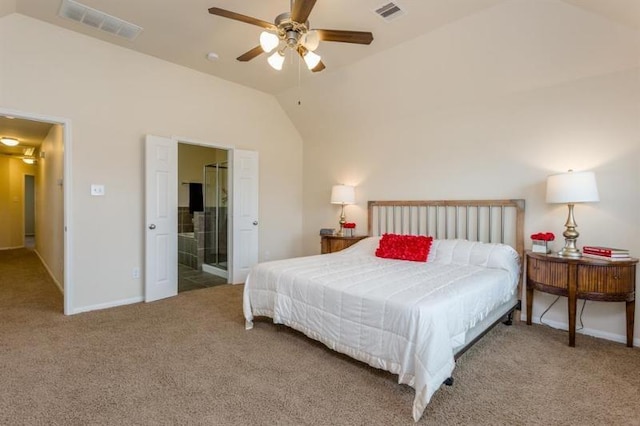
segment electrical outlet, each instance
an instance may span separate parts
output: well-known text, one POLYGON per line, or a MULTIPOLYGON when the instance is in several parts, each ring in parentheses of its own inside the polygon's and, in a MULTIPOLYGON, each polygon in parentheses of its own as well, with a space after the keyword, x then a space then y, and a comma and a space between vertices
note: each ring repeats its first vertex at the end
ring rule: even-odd
POLYGON ((266 250, 264 253, 264 260, 266 261, 270 260, 271 254, 269 250, 266 250))
POLYGON ((137 279, 139 279, 141 274, 140 268, 138 267, 134 267, 132 271, 132 278, 137 279))

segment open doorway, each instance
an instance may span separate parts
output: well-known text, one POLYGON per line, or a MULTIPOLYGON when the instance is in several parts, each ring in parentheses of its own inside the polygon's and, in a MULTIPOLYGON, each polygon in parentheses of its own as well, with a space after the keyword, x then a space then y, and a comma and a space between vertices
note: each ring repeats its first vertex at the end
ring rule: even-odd
POLYGON ((8 238, 0 248, 31 247, 49 274, 64 296, 64 314, 73 314, 71 295, 72 291, 68 274, 70 262, 68 254, 70 236, 66 229, 67 219, 69 213, 70 189, 62 183, 70 180, 70 170, 69 159, 71 154, 69 120, 0 108, 0 136, 10 140, 11 144, 2 143, 0 149, 0 173, 8 179, 2 179, 9 189, 8 198, 0 203, 0 208, 9 208, 9 221, 3 221, 4 230, 0 225, 0 240, 8 238))
MULTIPOLYGON (((183 201, 189 197, 184 195, 193 179, 193 183, 204 183, 202 171, 205 166, 213 164, 223 165, 224 160, 206 158, 204 162, 199 162, 199 167, 189 168, 193 176, 178 176, 178 145, 225 150, 228 156, 227 241, 227 279, 220 277, 224 282, 235 283, 244 283, 250 270, 258 261, 259 234, 258 205, 259 171, 258 152, 198 142, 191 142, 183 138, 170 138, 146 134, 145 143, 145 301, 150 302, 174 296, 178 293, 178 217, 179 207, 189 206, 183 201), (178 203, 179 193, 184 197, 182 203, 178 203)), ((191 244, 197 250, 204 250, 204 245, 199 246, 196 242, 191 244)), ((204 211, 204 198, 201 207, 204 211)))
POLYGON ((229 170, 228 163, 229 153, 228 149, 178 142, 178 292, 210 287, 229 282, 228 261, 230 236, 229 203, 229 170))

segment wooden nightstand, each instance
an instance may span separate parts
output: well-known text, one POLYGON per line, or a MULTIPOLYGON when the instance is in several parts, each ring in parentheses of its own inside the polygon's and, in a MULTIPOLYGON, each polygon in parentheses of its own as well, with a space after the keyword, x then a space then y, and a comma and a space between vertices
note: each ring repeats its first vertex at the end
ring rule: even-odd
POLYGON ((367 237, 368 236, 334 236, 330 235, 328 236, 321 236, 321 254, 331 253, 340 251, 350 246, 367 237))
POLYGON ((527 324, 531 326, 534 289, 544 292, 568 297, 569 346, 575 346, 576 309, 578 299, 599 301, 626 302, 626 330, 628 347, 633 347, 636 266, 638 259, 633 259, 622 261, 610 261, 588 258, 570 259, 551 254, 546 255, 537 253, 527 252, 526 257, 527 311, 527 324))

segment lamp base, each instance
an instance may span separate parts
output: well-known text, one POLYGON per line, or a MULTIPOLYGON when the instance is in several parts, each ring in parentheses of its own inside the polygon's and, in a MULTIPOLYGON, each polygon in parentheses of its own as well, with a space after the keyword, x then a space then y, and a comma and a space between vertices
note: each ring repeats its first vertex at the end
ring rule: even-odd
POLYGON ((346 217, 344 211, 344 204, 342 204, 341 209, 341 213, 339 223, 340 228, 337 234, 337 236, 342 237, 344 236, 344 225, 346 222, 346 217))
POLYGON ((573 209, 574 211, 574 204, 568 204, 569 211, 567 220, 565 224, 565 231, 562 233, 565 238, 565 245, 563 249, 557 254, 560 256, 570 258, 581 258, 582 254, 578 248, 577 250, 576 243, 580 233, 576 230, 576 222, 575 224, 573 209))
POLYGON ((558 252, 558 256, 570 258, 581 258, 582 254, 579 250, 574 247, 569 247, 565 246, 562 250, 558 252))

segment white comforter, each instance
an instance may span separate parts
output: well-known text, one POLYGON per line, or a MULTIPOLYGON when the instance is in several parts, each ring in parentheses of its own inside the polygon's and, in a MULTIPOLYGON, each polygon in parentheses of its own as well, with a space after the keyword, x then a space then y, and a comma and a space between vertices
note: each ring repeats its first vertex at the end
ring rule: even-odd
POLYGON ((495 244, 486 244, 461 240, 434 240, 427 263, 376 258, 374 254, 380 237, 372 237, 338 253, 261 263, 252 270, 245 284, 243 305, 247 328, 252 328, 254 316, 269 316, 276 323, 281 323, 296 329, 338 351, 376 367, 399 375, 399 382, 412 386, 416 392, 413 407, 413 418, 417 422, 434 393, 454 369, 454 349, 464 342, 465 332, 488 315, 491 310, 510 300, 516 291, 519 274, 518 255, 510 246, 495 244))

